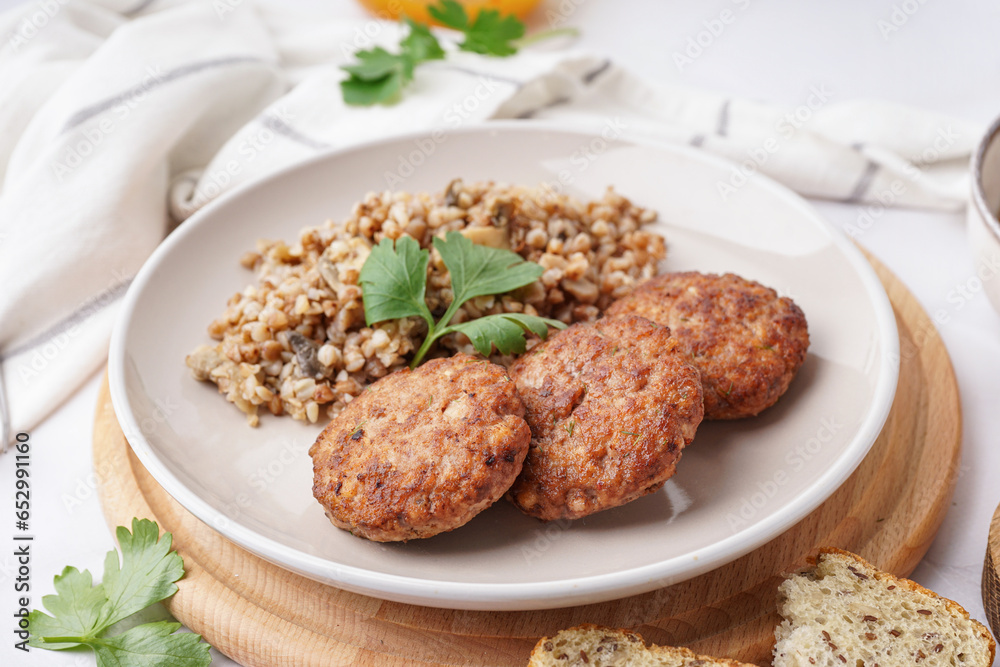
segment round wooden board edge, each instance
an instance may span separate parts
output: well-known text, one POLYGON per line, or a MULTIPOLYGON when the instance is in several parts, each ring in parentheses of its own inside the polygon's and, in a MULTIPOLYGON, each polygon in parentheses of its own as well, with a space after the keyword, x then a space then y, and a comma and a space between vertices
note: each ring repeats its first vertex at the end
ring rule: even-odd
MULTIPOLYGON (((456 644, 437 652, 416 650, 408 656, 384 653, 371 649, 372 641, 352 643, 351 626, 376 620, 384 605, 402 606, 332 589, 334 596, 371 600, 375 606, 345 619, 345 631, 338 637, 326 636, 279 617, 238 593, 232 583, 217 580, 210 569, 187 554, 198 549, 185 541, 185 536, 175 532, 175 547, 185 558, 187 573, 170 605, 171 611, 189 627, 203 634, 215 647, 244 665, 376 664, 524 664, 538 635, 497 637, 463 635, 460 628, 446 636, 438 629, 425 628, 416 623, 408 626, 382 618, 375 632, 401 632, 411 636, 415 643, 426 641, 441 648, 446 641, 456 644), (211 615, 197 599, 203 595, 222 603, 211 615), (479 652, 480 661, 463 659, 468 651, 479 652), (282 645, 291 643, 300 648, 289 653, 282 645), (440 661, 441 654, 449 655, 450 662, 440 661)), ((936 362, 938 373, 934 389, 946 399, 937 406, 957 417, 954 433, 939 446, 951 446, 951 461, 935 489, 931 511, 887 562, 874 557, 875 564, 900 576, 909 575, 925 552, 945 515, 957 478, 961 431, 957 384, 948 356, 932 322, 903 284, 869 255, 896 311, 898 322, 909 326, 908 348, 901 351, 922 363, 936 362)), ((147 497, 159 488, 148 478, 144 489, 137 478, 139 464, 128 447, 111 409, 106 376, 98 403, 94 429, 94 456, 102 504, 109 525, 127 524, 133 515, 160 521, 161 529, 169 530, 174 523, 152 509, 147 497), (107 441, 120 438, 117 456, 107 441)), ((757 629, 744 636, 741 650, 728 652, 746 660, 748 652, 759 662, 773 641, 757 629)), ((714 635, 690 645, 694 650, 708 653, 731 628, 720 628, 714 635)), ((656 640, 662 629, 639 622, 641 632, 656 640)), ((258 560, 201 524, 229 548, 242 552, 244 558, 258 560)), ((855 548, 865 557, 873 556, 852 544, 817 544, 855 548)), ((757 625, 772 623, 775 617, 764 614, 757 625)), ((803 564, 808 553, 802 553, 794 560, 803 564)), ((629 598, 606 604, 626 604, 629 598)), ((265 568, 281 568, 264 562, 265 568)))
POLYGON ((988 623, 995 637, 1000 637, 1000 505, 998 505, 992 517, 989 531, 982 578, 982 600, 988 623))

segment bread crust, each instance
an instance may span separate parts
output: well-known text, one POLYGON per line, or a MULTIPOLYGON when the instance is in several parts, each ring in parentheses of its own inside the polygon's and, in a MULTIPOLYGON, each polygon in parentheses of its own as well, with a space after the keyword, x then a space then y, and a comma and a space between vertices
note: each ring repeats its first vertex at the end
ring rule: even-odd
POLYGON ((673 473, 682 451, 692 440, 704 413, 699 372, 674 350, 677 345, 667 329, 637 316, 601 319, 594 325, 577 324, 551 337, 511 366, 511 374, 526 405, 533 440, 523 469, 507 497, 525 513, 544 520, 574 519, 623 504, 660 488, 673 473))
POLYGON ((772 289, 732 274, 721 275, 692 272, 661 274, 643 283, 630 295, 615 302, 607 311, 608 316, 631 314, 644 317, 670 328, 682 350, 699 369, 704 389, 706 419, 734 419, 753 416, 774 404, 786 390, 805 359, 809 341, 806 319, 800 308, 789 298, 781 297, 772 289))
MULTIPOLYGON (((638 652, 642 658, 657 660, 657 664, 672 664, 685 667, 756 667, 733 659, 712 657, 697 654, 684 647, 646 645, 642 636, 633 631, 585 623, 562 631, 552 637, 543 637, 537 642, 530 656, 528 667, 547 667, 554 664, 563 665, 592 664, 591 658, 602 658, 601 653, 597 653, 597 647, 603 645, 609 647, 615 643, 620 643, 628 647, 629 652, 638 652), (586 661, 579 654, 571 656, 566 653, 566 658, 560 658, 556 644, 563 638, 572 638, 593 644, 593 652, 587 655, 586 661)), ((623 665, 629 662, 614 662, 623 665)), ((630 656, 623 655, 627 661, 630 656)), ((634 661, 638 656, 631 656, 634 661)))
POLYGON ((980 636, 988 642, 990 653, 989 665, 993 663, 996 657, 996 643, 990 631, 983 624, 972 618, 966 609, 956 602, 920 585, 914 581, 904 578, 900 578, 880 570, 857 554, 834 547, 823 547, 818 550, 817 556, 808 559, 814 566, 818 566, 825 555, 835 555, 847 558, 852 560, 865 570, 865 574, 878 580, 910 591, 924 594, 943 603, 950 613, 970 621, 980 636))
POLYGON ((464 353, 448 358, 432 360, 412 371, 404 368, 371 385, 326 427, 310 450, 314 466, 313 492, 333 524, 373 541, 399 541, 430 536, 459 527, 501 497, 520 472, 530 439, 524 405, 504 368, 464 353))

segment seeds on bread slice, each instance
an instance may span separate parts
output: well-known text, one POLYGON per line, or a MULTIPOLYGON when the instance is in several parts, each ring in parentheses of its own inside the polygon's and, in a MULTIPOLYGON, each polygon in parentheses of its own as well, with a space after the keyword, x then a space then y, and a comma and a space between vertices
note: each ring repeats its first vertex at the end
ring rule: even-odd
POLYGON ((790 576, 779 587, 779 613, 784 619, 776 629, 773 667, 873 667, 962 665, 968 667, 989 667, 994 662, 995 644, 988 630, 970 617, 965 608, 906 579, 901 579, 880 571, 857 555, 837 549, 821 549, 813 567, 807 572, 790 576))
POLYGON ((568 667, 585 665, 589 667, 709 667, 715 665, 726 667, 754 667, 734 660, 721 659, 698 655, 685 648, 652 645, 647 647, 639 634, 625 630, 608 628, 591 624, 584 624, 560 632, 552 638, 544 637, 536 645, 531 655, 528 667, 568 667))

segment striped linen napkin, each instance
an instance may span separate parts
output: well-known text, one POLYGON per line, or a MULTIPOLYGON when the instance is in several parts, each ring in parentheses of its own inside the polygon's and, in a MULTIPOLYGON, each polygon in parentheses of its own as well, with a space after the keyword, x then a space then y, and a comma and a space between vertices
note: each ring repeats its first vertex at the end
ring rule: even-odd
POLYGON ((601 56, 565 50, 530 50, 503 60, 461 52, 421 67, 400 104, 363 109, 346 107, 339 96, 340 66, 359 48, 398 43, 396 24, 291 15, 276 2, 169 0, 40 0, 0 14, 0 325, 0 413, 5 413, 3 441, 39 422, 104 362, 117 307, 134 274, 168 231, 206 203, 235 186, 326 151, 405 131, 439 132, 495 118, 551 119, 598 132, 610 130, 654 142, 691 144, 734 161, 731 177, 717 185, 724 198, 757 172, 769 175, 804 195, 869 205, 957 209, 965 205, 968 157, 981 128, 949 117, 873 102, 838 100, 820 86, 800 108, 784 109, 722 95, 643 82, 601 56))

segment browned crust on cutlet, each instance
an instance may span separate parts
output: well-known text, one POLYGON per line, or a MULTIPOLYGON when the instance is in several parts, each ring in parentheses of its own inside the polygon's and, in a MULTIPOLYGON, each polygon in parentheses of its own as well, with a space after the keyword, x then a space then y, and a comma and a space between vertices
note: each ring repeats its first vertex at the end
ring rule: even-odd
POLYGON ((809 341, 806 319, 800 308, 789 298, 781 297, 772 289, 732 274, 719 275, 685 272, 660 275, 642 284, 630 295, 614 303, 607 311, 608 316, 631 314, 641 316, 668 327, 684 352, 700 370, 704 389, 706 419, 732 419, 753 416, 775 403, 786 390, 805 359, 809 341))
POLYGON ((527 408, 526 418, 532 430, 531 447, 522 472, 507 497, 525 513, 544 520, 577 518, 620 505, 656 490, 673 474, 682 449, 691 442, 703 413, 701 386, 697 370, 675 351, 676 343, 666 328, 635 316, 601 319, 594 325, 576 324, 552 337, 511 366, 511 374, 527 408))
POLYGON ((525 407, 504 368, 469 355, 462 354, 428 362, 413 371, 404 368, 373 384, 328 425, 310 450, 314 465, 313 493, 335 525, 374 541, 395 541, 427 537, 459 527, 501 497, 521 470, 531 433, 524 419, 525 407))

